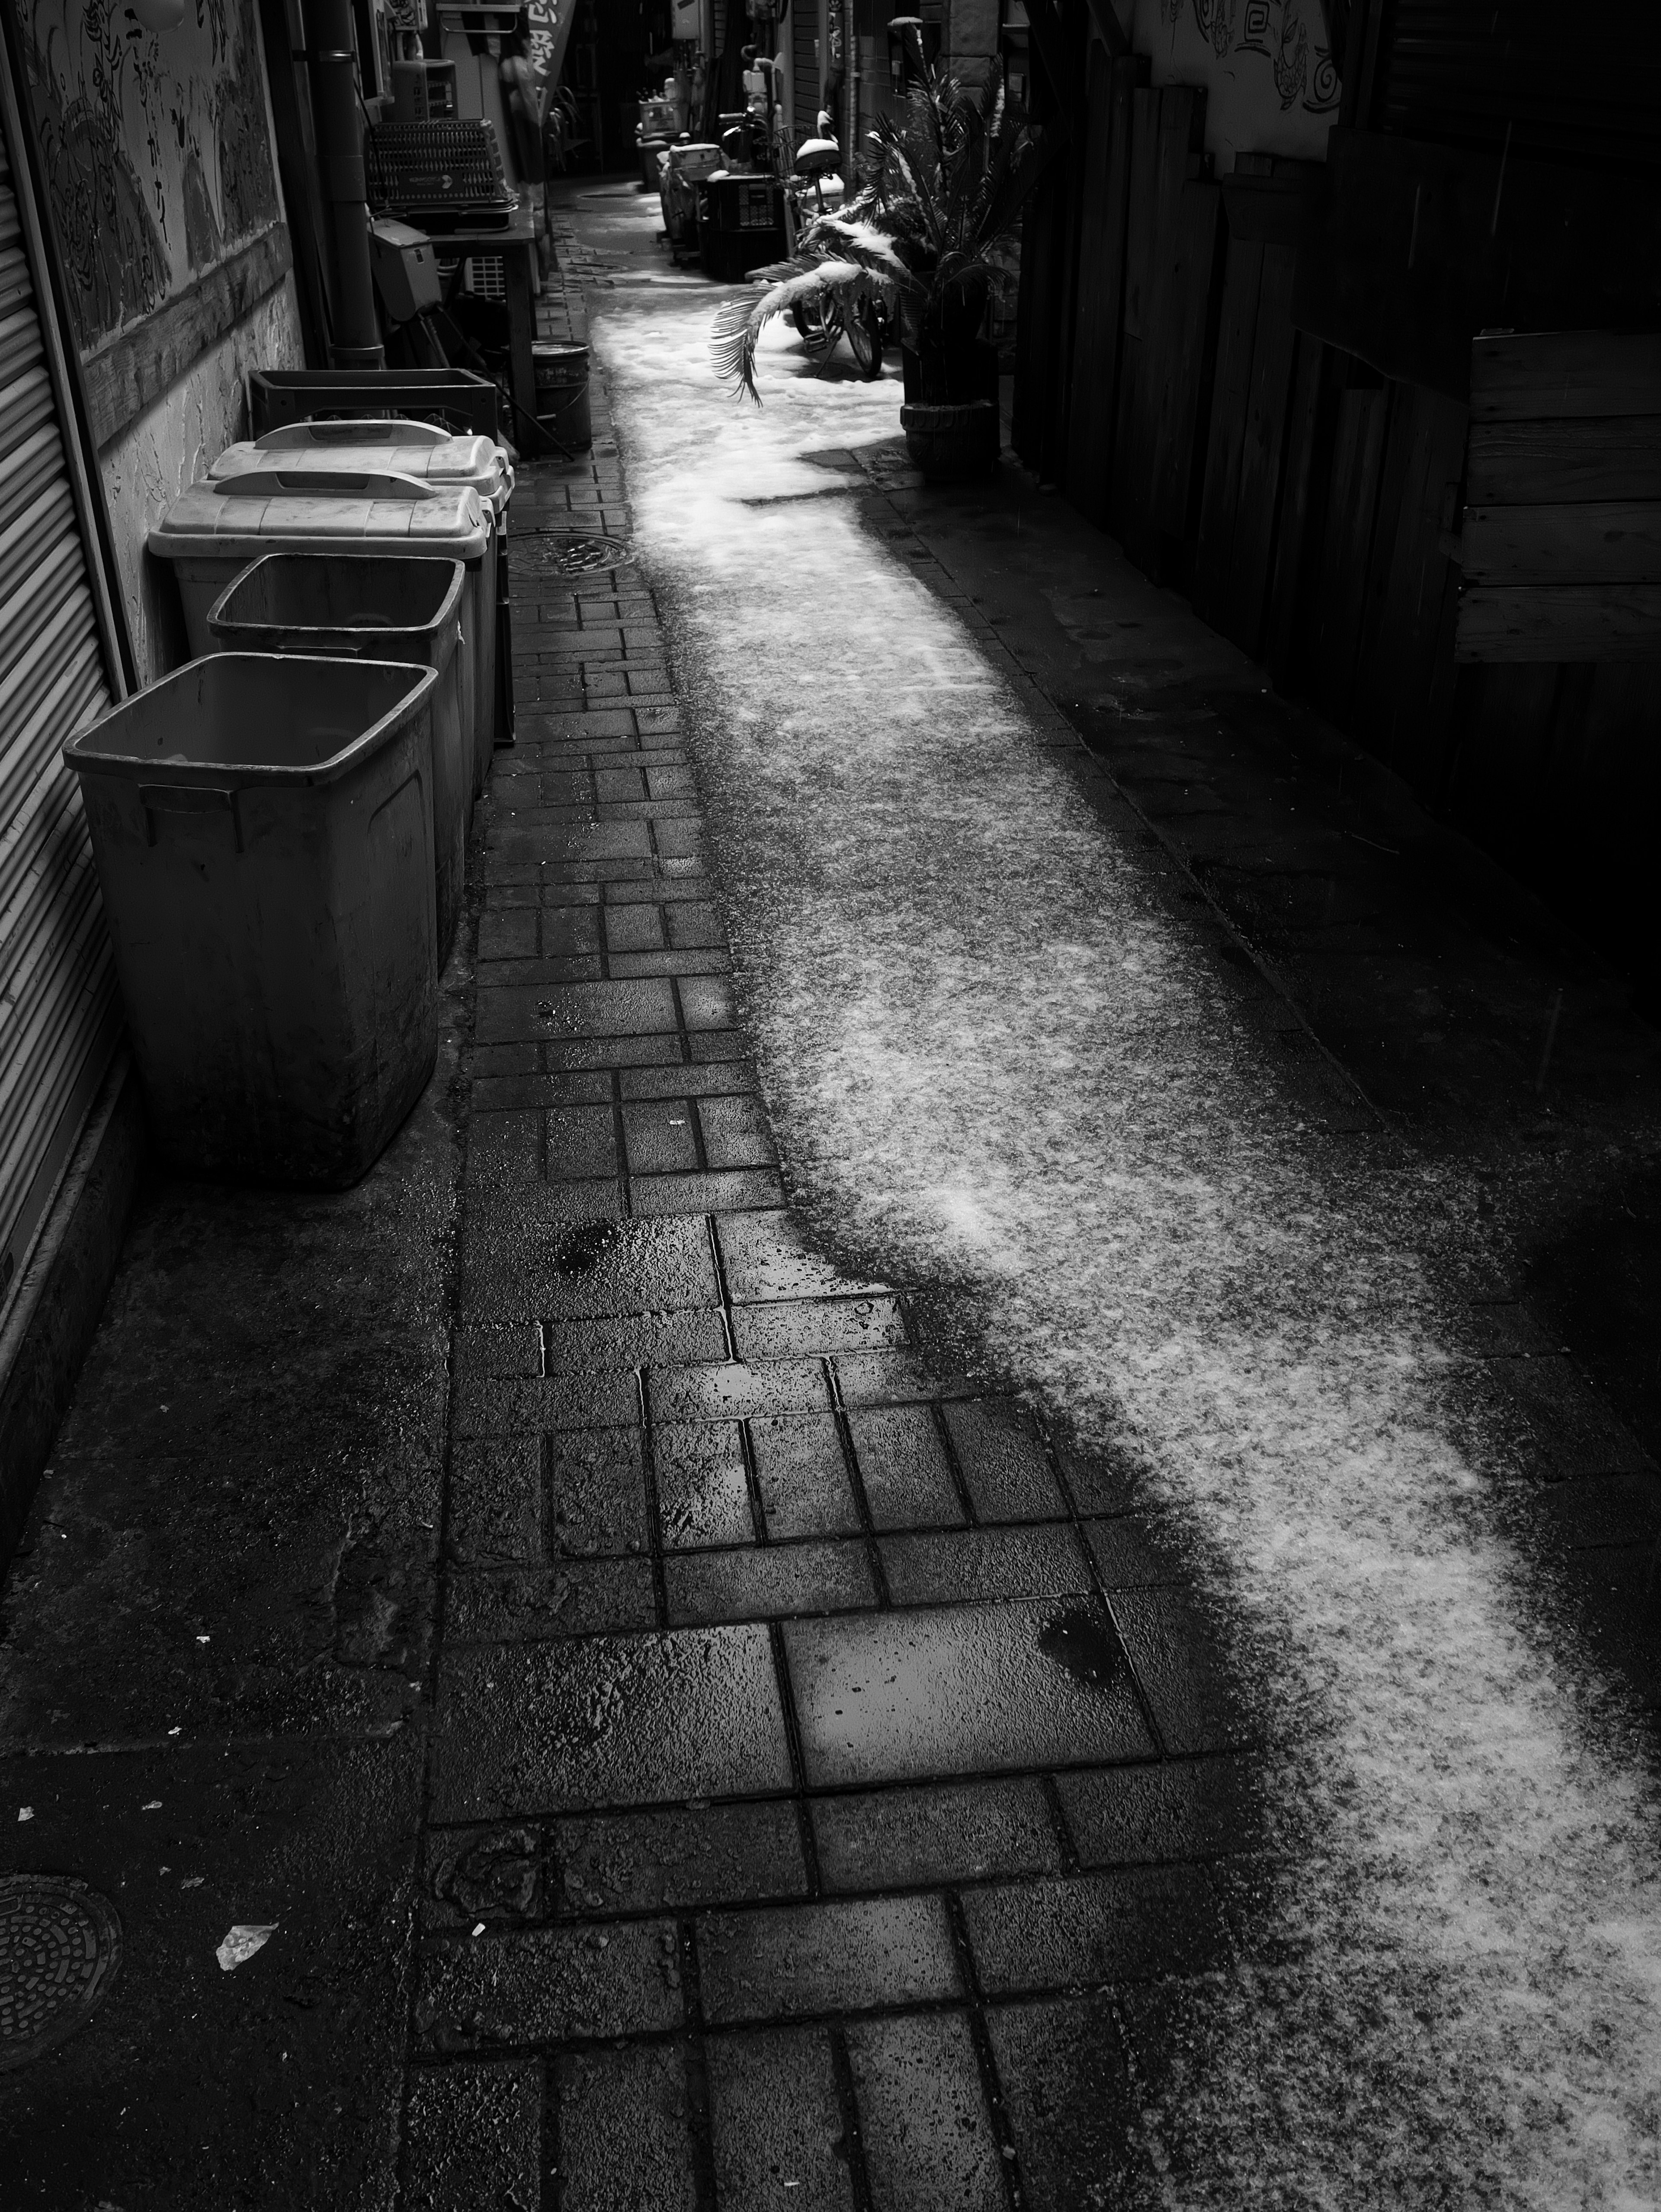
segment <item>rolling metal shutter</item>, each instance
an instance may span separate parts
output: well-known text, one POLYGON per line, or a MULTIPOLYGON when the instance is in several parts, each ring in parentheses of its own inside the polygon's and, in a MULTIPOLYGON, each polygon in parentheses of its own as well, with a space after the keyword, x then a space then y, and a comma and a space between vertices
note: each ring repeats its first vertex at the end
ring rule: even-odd
POLYGON ((1557 0, 1390 0, 1384 10, 1371 118, 1373 127, 1400 136, 1488 151, 1509 149, 1515 157, 1650 172, 1661 168, 1661 9, 1653 0, 1609 0, 1579 21, 1557 0))
POLYGON ((37 299, 25 219, 7 145, 0 140, 0 1309, 7 1303, 110 1060, 122 1024, 112 958, 77 784, 60 756, 64 738, 111 702, 105 654, 71 465, 62 430, 52 348, 37 299))

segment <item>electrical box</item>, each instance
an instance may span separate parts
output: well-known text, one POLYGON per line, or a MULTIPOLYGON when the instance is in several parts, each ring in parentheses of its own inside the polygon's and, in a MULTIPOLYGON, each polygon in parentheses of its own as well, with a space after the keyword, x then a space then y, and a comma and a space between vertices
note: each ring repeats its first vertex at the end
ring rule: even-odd
POLYGON ((418 59, 394 62, 392 66, 394 118, 399 122, 422 122, 454 118, 458 115, 456 66, 453 62, 418 59))
POLYGON ((374 281, 390 320, 400 325, 441 304, 441 287, 437 263, 431 240, 425 234, 394 219, 381 217, 371 224, 371 258, 374 281))

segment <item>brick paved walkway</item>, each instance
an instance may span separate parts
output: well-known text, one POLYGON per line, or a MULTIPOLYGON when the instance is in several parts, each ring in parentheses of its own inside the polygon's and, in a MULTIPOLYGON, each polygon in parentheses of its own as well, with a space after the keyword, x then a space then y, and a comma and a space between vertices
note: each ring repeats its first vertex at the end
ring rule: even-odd
POLYGON ((411 2207, 669 2208, 1090 2206, 1135 2157, 1124 2009, 1100 1991, 1220 1965, 1229 1943, 1221 1891, 1201 1861, 1246 1838, 1248 1780, 1176 1592, 1110 1471, 1058 1450, 1019 1410, 922 1371, 901 1297, 816 1255, 788 1209, 730 991, 725 943, 653 602, 636 569, 562 582, 547 558, 561 532, 629 529, 624 489, 597 380, 593 459, 526 470, 514 509, 517 749, 497 758, 484 813, 445 1556, 405 2160, 411 2207))

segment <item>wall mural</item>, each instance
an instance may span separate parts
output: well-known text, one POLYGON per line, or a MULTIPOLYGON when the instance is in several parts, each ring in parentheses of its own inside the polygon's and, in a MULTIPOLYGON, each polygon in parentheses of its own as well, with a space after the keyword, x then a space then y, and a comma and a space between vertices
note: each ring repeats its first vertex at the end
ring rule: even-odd
POLYGON ((1313 115, 1336 112, 1341 89, 1335 64, 1327 46, 1326 24, 1320 0, 1159 0, 1161 18, 1174 34, 1191 11, 1193 30, 1218 58, 1256 56, 1268 63, 1282 110, 1300 106, 1313 115))
POLYGON ((183 21, 159 35, 143 27, 129 9, 110 0, 14 0, 22 32, 30 109, 41 151, 53 226, 65 268, 78 343, 84 354, 125 325, 158 308, 281 216, 265 105, 264 71, 254 0, 188 0, 183 21))
POLYGON ((1208 90, 1206 143, 1224 174, 1238 152, 1271 154, 1307 160, 1324 159, 1329 130, 1337 118, 1342 88, 1331 54, 1323 0, 1134 0, 1134 45, 1152 58, 1153 82, 1203 85, 1208 90))

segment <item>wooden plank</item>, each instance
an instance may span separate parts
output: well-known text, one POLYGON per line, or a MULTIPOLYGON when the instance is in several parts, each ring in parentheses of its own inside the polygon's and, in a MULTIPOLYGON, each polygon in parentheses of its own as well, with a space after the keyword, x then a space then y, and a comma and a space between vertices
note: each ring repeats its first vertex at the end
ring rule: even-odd
POLYGON ((1502 585, 1661 581, 1661 501, 1622 501, 1579 504, 1466 507, 1461 564, 1467 583, 1502 585))
POLYGON ((1456 655, 1462 661, 1535 662, 1646 659, 1661 657, 1661 584, 1487 586, 1467 587, 1459 604, 1456 655))
POLYGON ((1661 416, 1472 425, 1468 455, 1467 500, 1482 507, 1661 498, 1661 416))
POLYGON ((1161 93, 1140 86, 1133 94, 1120 385, 1108 504, 1108 527, 1126 548, 1146 507, 1149 444, 1145 420, 1143 354, 1151 299, 1158 204, 1158 162, 1161 93))
POLYGON ((1324 187, 1311 201, 1300 247, 1296 313, 1299 325, 1393 378, 1427 384, 1460 401, 1469 398, 1472 334, 1487 327, 1548 331, 1616 325, 1641 329, 1655 322, 1655 269, 1661 264, 1661 175, 1626 173, 1615 185, 1605 172, 1518 158, 1500 155, 1340 125, 1331 132, 1324 187))
POLYGON ((1117 398, 1129 189, 1130 116, 1138 66, 1134 59, 1110 63, 1096 50, 1092 57, 1085 185, 1066 486, 1069 497, 1092 520, 1102 521, 1106 508, 1117 398))
POLYGON ((1472 343, 1470 409, 1473 422, 1661 415, 1661 332, 1627 333, 1602 331, 1569 331, 1555 332, 1478 336, 1472 343))
POLYGON ((1101 386, 1103 355, 1111 350, 1111 337, 1097 279, 1106 250, 1105 231, 1112 119, 1112 62, 1098 45, 1092 42, 1088 61, 1085 141, 1080 171, 1079 255, 1073 371, 1067 427, 1067 452, 1062 482, 1068 496, 1081 507, 1086 502, 1086 453, 1101 386))
POLYGON ((1311 565, 1311 514, 1315 503, 1316 465, 1320 450, 1320 411, 1328 374, 1328 349, 1317 340, 1299 332, 1296 341, 1296 362, 1286 439, 1285 484, 1276 529, 1265 625, 1265 656, 1275 685, 1283 692, 1291 691, 1306 653, 1305 580, 1311 565))
MULTIPOLYGON (((1195 87, 1168 87, 1159 94, 1149 202, 1145 203, 1148 224, 1139 334, 1144 340, 1139 378, 1129 422, 1122 410, 1123 470, 1116 459, 1113 526, 1128 554, 1147 574, 1160 574, 1166 549, 1156 515, 1156 485, 1171 468, 1178 420, 1169 389, 1172 376, 1188 369, 1196 382, 1201 363, 1181 359, 1186 284, 1196 253, 1193 211, 1183 209, 1189 166, 1202 144, 1205 94, 1195 87)), ((1213 186, 1202 189, 1214 234, 1219 204, 1213 186)))
POLYGON ((1369 557, 1389 412, 1389 393, 1384 387, 1345 390, 1340 400, 1317 567, 1314 575, 1309 656, 1309 684, 1317 702, 1342 726, 1348 721, 1360 649, 1369 557))
POLYGON ((1239 170, 1237 159, 1237 172, 1220 180, 1230 240, 1296 249, 1304 220, 1305 179, 1296 175, 1278 177, 1239 170))
POLYGON ((1064 40, 1076 57, 1067 80, 1056 88, 1058 106, 1065 102, 1070 127, 1054 173, 1057 179, 1052 198, 1051 287, 1053 328, 1049 358, 1048 386, 1040 461, 1041 479, 1059 485, 1065 477, 1075 331, 1086 118, 1086 58, 1092 48, 1076 0, 1057 16, 1064 40))
POLYGON ((1217 620, 1224 633, 1255 659, 1261 653, 1279 511, 1297 340, 1290 311, 1296 257, 1285 248, 1268 247, 1263 256, 1229 568, 1217 620))
POLYGON ((1438 782, 1452 696, 1452 637, 1445 617, 1458 576, 1445 550, 1445 522, 1461 477, 1467 417, 1463 407, 1421 386, 1395 386, 1390 442, 1397 466, 1385 466, 1374 538, 1368 623, 1364 637, 1356 691, 1355 732, 1381 757, 1422 784, 1438 782))
POLYGON ((1050 222, 1056 173, 1053 169, 1038 183, 1025 205, 1020 231, 1020 262, 1017 298, 1016 361, 1012 422, 1012 442, 1019 459, 1036 471, 1040 465, 1049 362, 1050 309, 1050 222))
POLYGON ((1161 94, 1155 88, 1138 87, 1133 94, 1128 236, 1126 252, 1123 326, 1127 337, 1144 337, 1147 314, 1152 290, 1161 94))
POLYGON ((1221 627, 1232 567, 1241 463, 1250 405, 1251 373, 1264 251, 1259 243, 1230 238, 1227 246, 1211 410, 1202 494, 1192 592, 1194 609, 1213 627, 1221 627))
POLYGON ((1190 181, 1183 185, 1165 285, 1162 289, 1162 366, 1153 462, 1153 519, 1155 528, 1175 546, 1189 538, 1195 525, 1214 372, 1222 195, 1211 182, 1190 181))
POLYGON ((82 362, 82 372, 94 443, 101 449, 183 376, 201 356, 282 283, 293 264, 288 227, 281 221, 157 310, 118 335, 82 362))

